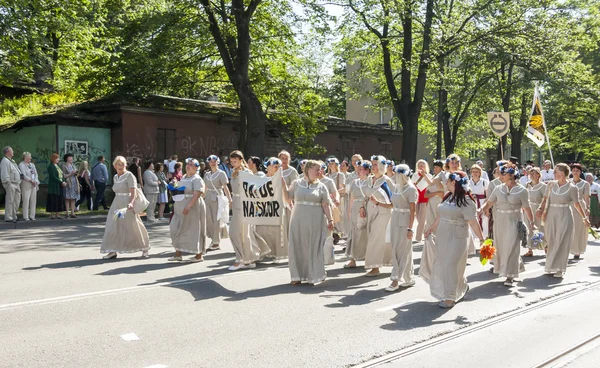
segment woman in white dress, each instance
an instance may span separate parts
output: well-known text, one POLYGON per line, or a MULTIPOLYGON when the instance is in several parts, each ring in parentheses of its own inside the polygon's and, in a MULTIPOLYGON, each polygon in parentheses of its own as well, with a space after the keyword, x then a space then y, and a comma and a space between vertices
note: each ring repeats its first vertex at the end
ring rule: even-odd
POLYGON ((431 295, 440 301, 439 306, 443 308, 452 308, 457 302, 461 300, 469 289, 464 273, 466 268, 468 253, 469 226, 476 234, 481 243, 484 239, 477 218, 475 201, 469 193, 467 174, 458 170, 447 177, 446 187, 448 191, 438 209, 438 215, 431 227, 426 230, 425 237, 435 233, 437 255, 429 282, 431 295))
POLYGON ((113 184, 112 189, 115 194, 115 196, 108 213, 101 248, 101 253, 109 253, 102 258, 105 259, 112 259, 117 258, 117 253, 127 253, 142 252, 142 258, 147 258, 150 247, 148 233, 140 218, 139 214, 135 213, 133 209, 136 196, 137 180, 134 174, 126 170, 126 159, 122 156, 117 156, 113 162, 113 166, 117 173, 113 178, 113 184), (115 216, 115 212, 124 210, 124 215, 121 219, 115 216))
POLYGON ((255 175, 261 177, 265 177, 266 175, 264 171, 262 169, 262 163, 259 157, 255 156, 250 156, 247 162, 248 166, 248 169, 255 175))
MULTIPOLYGON (((578 191, 580 205, 586 218, 589 217, 590 211, 590 184, 582 178, 583 173, 583 169, 581 165, 577 163, 571 165, 572 182, 576 187, 578 191)), ((579 260, 582 253, 585 253, 588 240, 588 230, 584 223, 582 218, 576 210, 573 215, 574 217, 574 239, 570 250, 573 255, 575 260, 579 260)))
POLYGON ((253 230, 250 225, 243 223, 243 207, 240 195, 239 173, 243 171, 249 173, 242 151, 236 150, 229 154, 229 160, 232 167, 231 182, 231 194, 233 198, 231 223, 229 229, 229 236, 236 255, 236 261, 228 270, 233 271, 248 268, 256 268, 255 262, 271 251, 267 248, 262 252, 257 243, 252 241, 251 231, 253 230))
POLYGON ((513 286, 514 279, 519 277, 519 272, 523 272, 525 268, 520 255, 519 221, 523 221, 522 211, 527 215, 527 223, 529 230, 535 230, 534 218, 529 205, 529 192, 518 183, 518 169, 513 163, 507 163, 501 167, 500 172, 504 179, 503 184, 495 188, 484 207, 479 211, 489 215, 489 211, 492 206, 496 207, 494 222, 497 230, 494 235, 494 243, 497 251, 494 260, 493 272, 507 278, 503 284, 508 287, 513 286))
POLYGON ((373 175, 369 178, 367 187, 364 190, 366 197, 369 198, 367 209, 367 221, 368 241, 365 259, 365 269, 371 269, 365 276, 372 277, 380 275, 380 267, 391 265, 392 253, 392 248, 390 243, 386 242, 386 232, 391 216, 391 208, 386 208, 379 205, 382 204, 391 204, 392 189, 394 184, 391 179, 384 174, 385 170, 385 156, 371 156, 372 170, 373 175))
MULTIPOLYGON (((283 229, 281 225, 276 226, 272 225, 256 225, 255 230, 257 243, 261 249, 268 249, 269 253, 265 256, 268 258, 273 258, 275 263, 288 258, 288 245, 283 243, 283 229)), ((275 157, 271 157, 265 164, 267 171, 266 177, 273 177, 280 169, 282 161, 275 157)), ((282 178, 282 186, 284 201, 287 196, 287 187, 282 178)))
POLYGON ((36 167, 32 160, 31 154, 28 152, 24 152, 22 156, 23 160, 19 165, 19 168, 22 174, 21 189, 23 216, 24 221, 35 221, 36 210, 37 206, 37 192, 39 189, 39 179, 36 167))
POLYGON ((549 182, 545 196, 536 214, 544 222, 545 236, 548 246, 545 268, 545 272, 557 278, 563 278, 567 268, 569 251, 571 249, 574 237, 574 217, 572 213, 572 205, 581 217, 585 226, 589 228, 590 224, 580 203, 577 187, 568 180, 570 169, 566 164, 561 163, 556 165, 553 171, 556 181, 549 182))
POLYGON ((366 206, 368 198, 365 194, 365 190, 368 183, 372 165, 369 161, 357 161, 355 169, 359 176, 350 185, 348 190, 350 195, 349 214, 351 224, 350 226, 346 249, 346 255, 351 259, 343 268, 357 268, 356 261, 364 261, 366 252, 368 239, 366 206))
MULTIPOLYGON (((529 202, 532 213, 536 213, 539 209, 547 188, 547 184, 541 181, 541 170, 537 167, 533 167, 528 171, 529 181, 526 187, 529 193, 529 202)), ((533 257, 533 248, 532 233, 528 238, 528 252, 523 255, 523 257, 533 257)), ((543 233, 545 231, 540 220, 536 215, 535 222, 537 229, 543 233)))
MULTIPOLYGON (((500 173, 500 168, 509 162, 505 160, 501 160, 496 163, 497 167, 493 171, 494 178, 488 185, 486 192, 486 198, 489 198, 496 187, 501 185, 504 181, 504 177, 500 173)), ((488 224, 488 238, 494 239, 494 231, 495 233, 494 220, 495 209, 496 208, 492 207, 489 216, 488 214, 489 219, 488 224)))
MULTIPOLYGON (((469 181, 469 185, 472 194, 476 201, 478 209, 483 207, 485 205, 486 197, 486 193, 489 183, 488 181, 482 178, 483 171, 481 167, 475 164, 470 168, 471 177, 469 181)), ((489 219, 486 215, 482 215, 479 220, 479 222, 483 232, 485 239, 488 235, 488 231, 489 219)))
POLYGON ((432 179, 431 175, 429 173, 430 170, 427 161, 423 160, 418 160, 416 166, 417 168, 411 179, 418 192, 418 198, 416 208, 416 214, 417 226, 415 236, 415 241, 419 242, 422 240, 426 222, 428 200, 425 196, 425 193, 432 179))
MULTIPOLYGON (((441 178, 447 174, 443 171, 444 163, 442 160, 434 160, 433 167, 434 175, 427 188, 424 196, 429 199, 428 200, 425 229, 428 229, 432 226, 436 219, 438 214, 438 208, 442 201, 445 195, 445 187, 441 178)), ((436 252, 434 234, 429 237, 425 236, 425 241, 423 245, 423 249, 419 265, 419 275, 425 282, 429 282, 433 266, 435 262, 436 252)))
POLYGON ((415 284, 413 267, 412 240, 414 233, 413 228, 416 212, 416 205, 418 198, 418 193, 417 189, 413 184, 410 179, 413 174, 408 165, 402 164, 394 167, 395 179, 395 184, 393 188, 392 195, 391 204, 380 204, 380 206, 392 208, 392 213, 390 225, 390 233, 392 248, 392 267, 391 277, 392 283, 384 290, 391 292, 398 290, 401 287, 410 287, 415 284))
MULTIPOLYGON (((294 181, 298 179, 299 175, 296 169, 290 166, 291 156, 289 152, 285 150, 279 152, 277 157, 281 160, 282 164, 281 165, 282 172, 281 174, 288 188, 289 188, 294 181)), ((289 237, 289 231, 292 208, 290 204, 286 204, 285 209, 285 216, 283 220, 283 238, 284 246, 289 249, 288 241, 289 237)))
POLYGON ((158 200, 160 181, 158 177, 154 171, 154 165, 152 162, 148 162, 144 165, 143 182, 143 191, 145 195, 149 202, 148 208, 146 210, 147 217, 148 221, 152 222, 156 222, 155 213, 156 204, 158 200))
POLYGON ((344 213, 347 213, 346 179, 345 175, 339 171, 340 166, 338 158, 333 157, 327 159, 328 170, 327 171, 327 177, 333 181, 339 196, 339 203, 337 204, 337 208, 340 214, 341 221, 335 224, 334 228, 334 232, 333 236, 335 245, 339 242, 340 238, 345 237, 346 232, 345 225, 344 213))
POLYGON ((318 179, 321 164, 312 160, 308 160, 305 167, 305 177, 292 183, 288 190, 290 203, 294 201, 289 230, 289 267, 291 278, 291 284, 295 285, 305 282, 316 284, 325 280, 326 276, 324 261, 324 244, 327 237, 328 231, 333 231, 333 221, 328 190, 318 179))
MULTIPOLYGON (((182 253, 194 254, 188 261, 195 263, 203 261, 203 254, 205 253, 206 237, 206 211, 204 201, 202 197, 205 192, 205 184, 202 178, 198 174, 198 170, 201 164, 196 160, 189 157, 186 161, 186 173, 179 182, 179 187, 185 187, 183 198, 174 199, 174 213, 169 225, 171 238, 173 247, 176 251, 174 257, 169 258, 169 261, 183 261, 182 253)), ((146 178, 145 185, 149 182, 146 178)))
POLYGON ((205 203, 206 207, 206 231, 207 237, 211 239, 211 244, 208 250, 220 250, 221 227, 226 226, 222 218, 226 214, 228 217, 228 210, 231 205, 232 201, 230 192, 227 186, 229 182, 226 173, 218 168, 220 161, 217 155, 212 155, 207 158, 210 170, 205 173, 204 178, 206 189, 205 203))

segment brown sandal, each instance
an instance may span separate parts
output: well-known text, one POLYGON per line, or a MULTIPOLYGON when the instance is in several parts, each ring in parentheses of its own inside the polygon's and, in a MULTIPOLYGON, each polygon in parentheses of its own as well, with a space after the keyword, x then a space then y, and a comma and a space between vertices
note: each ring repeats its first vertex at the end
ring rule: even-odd
POLYGON ((531 257, 533 256, 533 252, 534 251, 530 250, 528 252, 523 255, 523 257, 531 257))

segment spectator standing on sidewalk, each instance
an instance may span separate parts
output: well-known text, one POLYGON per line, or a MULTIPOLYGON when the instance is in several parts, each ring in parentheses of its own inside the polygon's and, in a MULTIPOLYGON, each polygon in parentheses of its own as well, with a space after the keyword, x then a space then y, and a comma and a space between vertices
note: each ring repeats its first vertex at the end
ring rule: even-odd
POLYGON ((166 220, 165 216, 164 218, 165 207, 168 202, 167 183, 167 179, 164 170, 165 165, 161 163, 157 163, 155 166, 155 173, 158 178, 160 182, 159 187, 158 201, 159 207, 158 214, 159 212, 159 220, 166 220))
POLYGON ((128 167, 128 171, 135 175, 135 177, 137 181, 138 188, 143 188, 144 185, 143 176, 142 170, 140 166, 140 159, 136 157, 134 157, 130 166, 128 167))
POLYGON ((154 172, 154 164, 151 162, 147 162, 144 166, 145 172, 144 170, 143 178, 144 182, 143 191, 149 201, 149 205, 146 211, 148 221, 153 222, 157 221, 155 217, 155 209, 158 198, 160 182, 158 176, 154 172))
POLYGON ((35 164, 32 163, 32 158, 30 152, 23 152, 23 161, 19 164, 19 168, 22 174, 21 188, 21 192, 23 200, 23 219, 26 221, 35 221, 37 198, 37 192, 39 189, 39 179, 35 164))
POLYGON ((104 197, 105 195, 105 191, 108 179, 108 171, 105 165, 105 160, 104 156, 98 156, 98 162, 93 166, 91 175, 92 189, 96 189, 96 195, 92 210, 98 210, 101 203, 103 207, 106 211, 108 208, 104 197))
POLYGON ((82 161, 77 178, 79 182, 81 188, 80 195, 80 199, 75 203, 76 211, 79 211, 79 207, 85 200, 88 210, 92 210, 92 201, 91 186, 90 176, 89 165, 87 161, 82 161))
POLYGON ((5 190, 5 222, 17 222, 17 215, 21 197, 21 190, 20 185, 22 176, 18 166, 13 158, 14 153, 12 147, 8 146, 3 149, 4 156, 0 163, 0 178, 5 190))

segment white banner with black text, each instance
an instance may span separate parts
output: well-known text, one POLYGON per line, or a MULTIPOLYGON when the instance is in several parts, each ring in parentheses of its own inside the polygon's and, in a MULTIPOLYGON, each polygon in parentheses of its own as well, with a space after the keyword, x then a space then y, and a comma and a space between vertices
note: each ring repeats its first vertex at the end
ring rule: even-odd
POLYGON ((272 177, 259 177, 247 172, 240 172, 238 181, 239 185, 238 191, 242 205, 242 214, 244 223, 256 225, 281 225, 284 212, 281 172, 281 169, 272 177))

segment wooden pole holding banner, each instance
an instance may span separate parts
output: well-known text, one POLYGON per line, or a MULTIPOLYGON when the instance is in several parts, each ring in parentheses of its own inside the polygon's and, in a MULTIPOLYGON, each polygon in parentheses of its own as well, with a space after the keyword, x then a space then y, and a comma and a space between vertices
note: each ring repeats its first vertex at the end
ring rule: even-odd
MULTIPOLYGON (((555 165, 549 137, 547 128, 545 122, 545 117, 543 112, 543 108, 540 102, 540 108, 542 116, 542 119, 546 141, 548 145, 551 160, 553 168, 555 165)), ((535 89, 535 94, 539 97, 538 82, 536 82, 535 89)))

